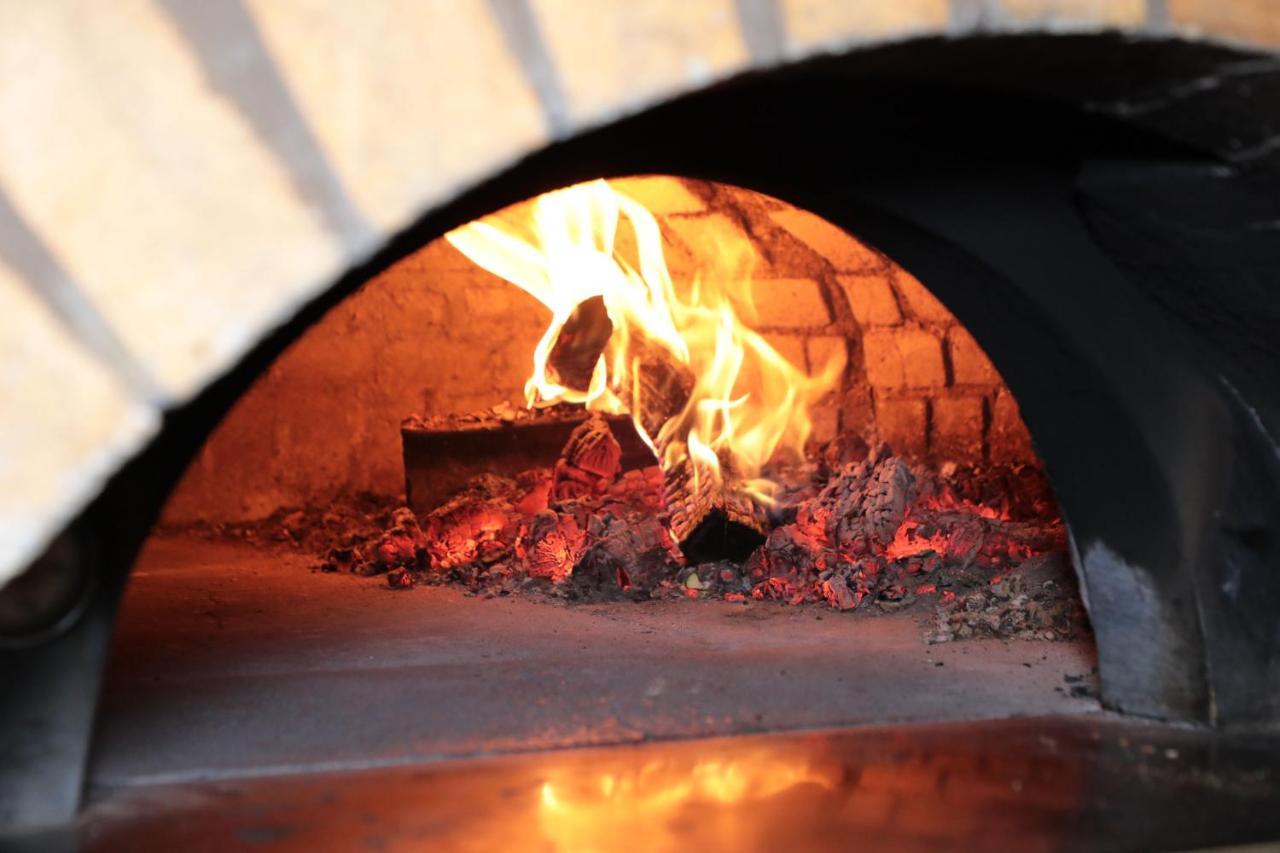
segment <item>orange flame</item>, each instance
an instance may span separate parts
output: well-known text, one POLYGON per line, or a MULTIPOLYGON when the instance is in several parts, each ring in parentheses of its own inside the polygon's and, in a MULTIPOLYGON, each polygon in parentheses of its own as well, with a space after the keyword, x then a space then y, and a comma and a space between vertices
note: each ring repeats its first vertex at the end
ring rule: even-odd
POLYGON ((767 500, 772 484, 760 477, 764 465, 780 450, 800 454, 810 430, 809 406, 834 386, 839 367, 835 360, 815 377, 807 376, 740 320, 740 314, 755 315, 751 292, 751 246, 737 232, 714 234, 692 274, 677 283, 667 267, 660 224, 643 205, 600 180, 540 195, 527 207, 519 207, 463 226, 447 234, 447 240, 478 265, 525 290, 551 311, 552 318, 535 350, 533 372, 524 389, 530 407, 561 402, 581 403, 593 410, 632 413, 638 432, 654 449, 665 468, 689 458, 694 476, 721 477, 726 464, 745 485, 767 500), (579 305, 594 297, 601 298, 614 329, 585 390, 566 387, 547 362, 562 330, 579 305), (684 407, 651 436, 640 422, 639 350, 642 346, 690 370, 694 388, 684 407), (527 219, 511 215, 528 211, 527 219))

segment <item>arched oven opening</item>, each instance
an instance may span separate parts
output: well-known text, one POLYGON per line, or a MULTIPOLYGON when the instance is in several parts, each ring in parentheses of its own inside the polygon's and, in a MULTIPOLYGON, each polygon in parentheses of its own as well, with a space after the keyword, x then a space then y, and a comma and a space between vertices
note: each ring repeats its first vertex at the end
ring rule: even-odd
POLYGON ((814 214, 751 190, 703 180, 641 175, 562 187, 451 230, 369 280, 294 343, 234 406, 189 467, 142 552, 124 600, 103 704, 95 771, 100 784, 399 756, 449 755, 906 720, 981 718, 1097 709, 1095 656, 1058 506, 1009 388, 973 337, 925 285, 890 258, 814 214), (307 727, 287 738, 268 737, 306 706, 307 727), (240 718, 234 738, 208 730, 240 718))

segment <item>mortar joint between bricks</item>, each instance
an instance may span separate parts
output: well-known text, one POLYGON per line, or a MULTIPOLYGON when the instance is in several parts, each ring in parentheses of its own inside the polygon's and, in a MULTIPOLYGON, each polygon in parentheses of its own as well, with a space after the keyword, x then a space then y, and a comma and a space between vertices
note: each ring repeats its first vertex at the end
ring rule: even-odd
POLYGON ((924 452, 926 458, 932 458, 934 451, 935 438, 934 431, 934 403, 931 397, 924 397, 924 452))
POLYGON ((954 324, 947 324, 939 336, 944 373, 944 386, 950 388, 955 387, 955 372, 952 358, 951 343, 951 334, 954 324))
POLYGON ((989 393, 983 395, 982 404, 981 457, 983 464, 991 465, 991 447, 992 405, 989 393))

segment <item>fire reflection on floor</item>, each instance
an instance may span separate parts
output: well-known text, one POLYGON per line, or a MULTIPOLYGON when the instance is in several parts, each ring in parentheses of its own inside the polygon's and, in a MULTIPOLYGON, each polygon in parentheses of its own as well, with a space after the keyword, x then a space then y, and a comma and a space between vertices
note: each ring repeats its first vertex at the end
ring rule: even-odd
POLYGON ((947 845, 970 849, 1149 849, 1244 843, 1280 838, 1280 788, 1276 783, 1280 739, 1230 737, 1091 714, 1081 717, 853 729, 837 732, 698 740, 558 752, 353 772, 205 782, 99 792, 82 825, 82 840, 89 850, 155 849, 214 850, 236 849, 628 850, 933 849, 947 845))

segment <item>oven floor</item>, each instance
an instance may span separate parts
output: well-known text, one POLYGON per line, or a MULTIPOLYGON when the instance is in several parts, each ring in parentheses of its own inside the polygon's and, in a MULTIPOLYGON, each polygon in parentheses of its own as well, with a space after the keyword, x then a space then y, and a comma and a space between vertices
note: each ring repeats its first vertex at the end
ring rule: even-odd
POLYGON ((393 592, 376 579, 310 573, 306 558, 187 538, 165 537, 148 542, 127 592, 103 695, 90 778, 95 788, 386 766, 493 753, 891 722, 976 720, 1018 716, 1090 714, 1099 711, 1092 695, 1094 658, 1091 644, 976 640, 928 646, 917 615, 845 614, 772 604, 677 601, 566 606, 517 598, 479 599, 445 587, 393 592))

